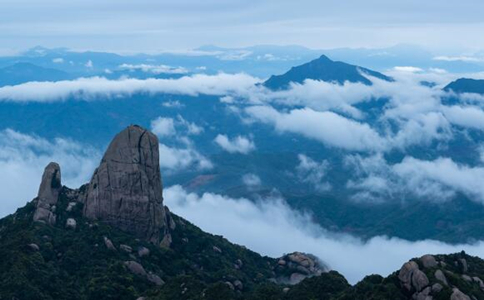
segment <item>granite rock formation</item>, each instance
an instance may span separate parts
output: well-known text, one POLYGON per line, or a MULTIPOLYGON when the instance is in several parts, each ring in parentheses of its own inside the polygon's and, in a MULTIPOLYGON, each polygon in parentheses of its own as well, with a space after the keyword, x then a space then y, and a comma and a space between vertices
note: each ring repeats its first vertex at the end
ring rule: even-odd
POLYGON ((83 197, 84 207, 84 216, 89 219, 101 221, 154 243, 165 241, 170 240, 167 213, 163 205, 162 184, 159 163, 159 145, 157 137, 150 132, 136 125, 131 125, 117 135, 111 143, 103 157, 100 165, 95 171, 83 197))
POLYGON ((56 220, 55 210, 56 206, 62 186, 61 181, 61 173, 59 165, 57 163, 51 162, 46 167, 43 174, 41 183, 39 189, 37 198, 34 200, 38 203, 33 217, 34 221, 44 222, 51 225, 55 224, 56 220))

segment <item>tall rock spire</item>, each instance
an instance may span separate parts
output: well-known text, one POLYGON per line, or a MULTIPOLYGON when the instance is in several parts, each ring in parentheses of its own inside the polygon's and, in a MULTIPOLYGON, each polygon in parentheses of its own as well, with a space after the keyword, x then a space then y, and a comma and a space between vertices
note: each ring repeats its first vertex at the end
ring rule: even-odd
POLYGON ((117 135, 111 143, 103 157, 100 165, 96 170, 88 186, 84 201, 84 214, 87 218, 102 221, 155 243, 159 243, 161 239, 164 239, 168 229, 167 213, 163 205, 162 184, 159 163, 159 147, 157 137, 145 129, 135 125, 131 125, 117 135))
POLYGON ((54 224, 56 220, 55 211, 55 206, 58 200, 60 191, 62 187, 61 180, 61 174, 59 165, 57 163, 51 162, 46 167, 43 174, 41 183, 39 189, 37 198, 37 206, 32 220, 42 222, 49 224, 54 224))

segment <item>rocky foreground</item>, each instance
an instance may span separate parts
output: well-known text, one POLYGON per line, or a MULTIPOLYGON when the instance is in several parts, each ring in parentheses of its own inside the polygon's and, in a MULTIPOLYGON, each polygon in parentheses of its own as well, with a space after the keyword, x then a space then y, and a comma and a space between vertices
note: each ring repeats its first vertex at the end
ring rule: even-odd
POLYGON ((158 140, 155 135, 138 126, 129 126, 114 138, 89 183, 77 189, 71 189, 62 185, 61 167, 53 162, 46 167, 37 197, 14 214, 0 220, 0 299, 228 299, 420 299, 424 300, 441 299, 484 299, 484 261, 464 254, 425 256, 405 263, 400 270, 386 278, 376 275, 369 276, 353 287, 336 271, 329 272, 326 266, 312 255, 297 252, 275 259, 262 256, 243 247, 231 243, 222 237, 206 233, 171 212, 163 205, 162 184, 159 166, 158 140))

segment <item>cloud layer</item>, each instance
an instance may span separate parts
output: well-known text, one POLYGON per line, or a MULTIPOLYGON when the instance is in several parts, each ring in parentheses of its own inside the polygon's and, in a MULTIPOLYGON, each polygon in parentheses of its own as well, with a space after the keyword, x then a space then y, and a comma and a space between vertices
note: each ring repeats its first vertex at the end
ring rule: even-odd
POLYGON ((385 276, 399 269, 403 263, 410 259, 429 253, 433 254, 454 253, 463 250, 470 254, 484 257, 484 244, 481 242, 474 245, 452 245, 430 240, 426 241, 412 242, 394 238, 382 237, 377 237, 365 242, 351 236, 329 233, 312 222, 310 216, 299 213, 289 208, 284 201, 278 198, 270 198, 254 203, 246 199, 234 199, 222 195, 207 193, 200 195, 189 193, 179 186, 173 186, 165 190, 165 201, 171 210, 189 220, 206 231, 224 236, 233 242, 246 246, 262 254, 277 257, 295 251, 302 251, 315 254, 332 268, 340 272, 353 284, 370 274, 380 274, 385 276))

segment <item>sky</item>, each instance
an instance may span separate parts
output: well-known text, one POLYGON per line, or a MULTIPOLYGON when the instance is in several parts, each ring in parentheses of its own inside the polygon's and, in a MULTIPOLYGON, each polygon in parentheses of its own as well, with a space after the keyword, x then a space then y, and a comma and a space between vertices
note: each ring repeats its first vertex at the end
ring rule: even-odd
POLYGON ((344 47, 384 47, 402 43, 416 44, 429 48, 464 49, 471 50, 484 49, 484 40, 477 38, 483 32, 484 24, 481 13, 484 9, 484 2, 476 0, 445 1, 429 0, 425 1, 409 0, 384 1, 380 0, 361 1, 357 0, 336 1, 318 0, 302 0, 298 1, 278 0, 255 1, 251 0, 208 0, 204 1, 188 0, 169 1, 161 0, 75 0, 69 1, 47 0, 1 0, 0 5, 0 50, 4 53, 22 50, 38 45, 49 47, 65 47, 82 50, 90 49, 123 52, 154 52, 164 50, 192 49, 202 45, 212 44, 227 47, 242 47, 260 44, 291 45, 295 44, 317 49, 344 47))

